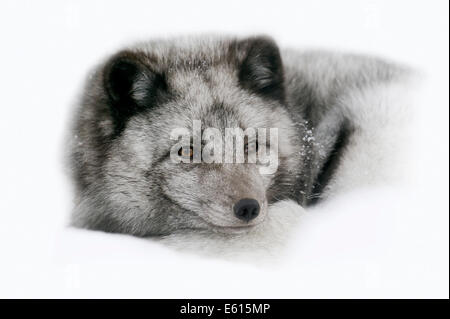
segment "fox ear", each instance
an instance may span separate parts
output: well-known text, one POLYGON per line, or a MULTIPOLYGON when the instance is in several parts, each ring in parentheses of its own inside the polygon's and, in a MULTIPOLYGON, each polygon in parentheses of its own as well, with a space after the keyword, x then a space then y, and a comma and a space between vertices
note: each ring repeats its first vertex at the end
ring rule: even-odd
POLYGON ((123 51, 111 58, 104 68, 103 81, 112 110, 115 117, 126 118, 138 111, 145 108, 152 106, 155 102, 159 91, 165 87, 165 82, 163 76, 152 71, 146 64, 142 62, 143 58, 137 53, 129 51, 123 51))
POLYGON ((256 37, 240 41, 238 45, 246 54, 239 71, 239 79, 241 86, 268 97, 274 98, 284 102, 284 75, 282 61, 278 47, 272 39, 267 37, 256 37))

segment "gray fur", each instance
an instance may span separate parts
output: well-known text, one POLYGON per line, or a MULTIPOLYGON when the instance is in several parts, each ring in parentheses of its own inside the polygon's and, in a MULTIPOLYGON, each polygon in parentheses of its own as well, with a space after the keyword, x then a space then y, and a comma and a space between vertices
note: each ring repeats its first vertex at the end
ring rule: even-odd
MULTIPOLYGON (((76 188, 76 205, 72 221, 75 226, 112 232, 128 233, 139 236, 162 235, 185 230, 207 230, 230 233, 246 231, 254 225, 264 222, 269 205, 284 199, 292 199, 305 206, 321 196, 324 185, 334 173, 329 161, 334 151, 345 152, 345 140, 337 151, 338 139, 349 138, 355 129, 351 117, 339 106, 339 99, 350 91, 401 78, 405 73, 404 69, 374 58, 321 52, 281 51, 284 96, 272 98, 255 92, 240 81, 242 66, 255 39, 272 47, 274 42, 267 38, 234 39, 230 38, 201 37, 153 41, 136 45, 126 49, 139 57, 141 63, 156 73, 164 75, 165 86, 170 98, 162 97, 128 118, 118 134, 105 85, 105 71, 112 58, 100 64, 94 71, 87 82, 77 113, 70 144, 71 162, 76 188), (259 175, 256 164, 173 164, 167 156, 173 142, 168 138, 172 129, 183 126, 191 129, 193 119, 201 119, 204 127, 215 127, 221 129, 228 127, 275 127, 279 129, 279 166, 276 174, 266 177, 259 175), (232 215, 233 204, 241 198, 256 198, 262 205, 261 214, 254 220, 246 224, 232 215)), ((132 87, 132 98, 143 101, 146 97, 146 83, 153 80, 142 73, 132 87)), ((267 69, 261 69, 261 78, 267 69)), ((332 165, 338 165, 338 156, 332 165)))

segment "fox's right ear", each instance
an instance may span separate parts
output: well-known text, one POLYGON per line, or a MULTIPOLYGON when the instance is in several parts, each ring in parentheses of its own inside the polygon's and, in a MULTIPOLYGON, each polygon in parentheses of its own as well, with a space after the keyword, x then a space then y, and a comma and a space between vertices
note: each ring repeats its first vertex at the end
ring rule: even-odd
POLYGON ((136 112, 145 108, 150 107, 154 104, 160 90, 165 88, 165 81, 163 76, 153 71, 143 62, 143 58, 139 53, 128 51, 123 51, 112 57, 106 64, 103 73, 103 84, 109 100, 114 116, 121 118, 126 118, 132 115, 136 112))

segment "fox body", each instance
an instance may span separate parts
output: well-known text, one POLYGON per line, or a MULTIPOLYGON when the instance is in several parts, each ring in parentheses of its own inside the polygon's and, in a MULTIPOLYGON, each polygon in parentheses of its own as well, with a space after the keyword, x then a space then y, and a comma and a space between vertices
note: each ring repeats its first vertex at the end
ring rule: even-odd
POLYGON ((371 88, 400 80, 407 72, 402 68, 375 58, 342 54, 280 50, 273 40, 264 36, 244 38, 220 37, 184 38, 152 41, 131 46, 108 58, 95 68, 86 83, 76 114, 70 143, 71 165, 76 187, 76 205, 72 221, 75 226, 112 232, 128 233, 138 236, 164 235, 179 232, 200 230, 231 234, 247 232, 265 221, 271 205, 286 198, 307 207, 325 196, 330 190, 354 135, 361 130, 361 112, 347 98, 371 88), (258 163, 175 163, 168 154, 176 141, 169 138, 175 128, 191 129, 195 120, 201 121, 202 130, 211 126, 224 134, 226 128, 278 128, 277 171, 270 174, 261 174, 258 163))

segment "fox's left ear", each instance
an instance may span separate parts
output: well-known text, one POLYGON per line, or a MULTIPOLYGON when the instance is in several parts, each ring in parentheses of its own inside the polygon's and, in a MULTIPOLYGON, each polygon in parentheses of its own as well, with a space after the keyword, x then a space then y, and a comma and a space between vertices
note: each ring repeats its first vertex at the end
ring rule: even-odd
POLYGON ((282 62, 279 49, 275 42, 271 38, 265 37, 253 37, 238 42, 238 50, 244 53, 244 58, 240 66, 239 75, 239 81, 241 86, 254 92, 262 95, 266 97, 273 98, 277 100, 284 101, 285 96, 284 83, 284 75, 282 62))

